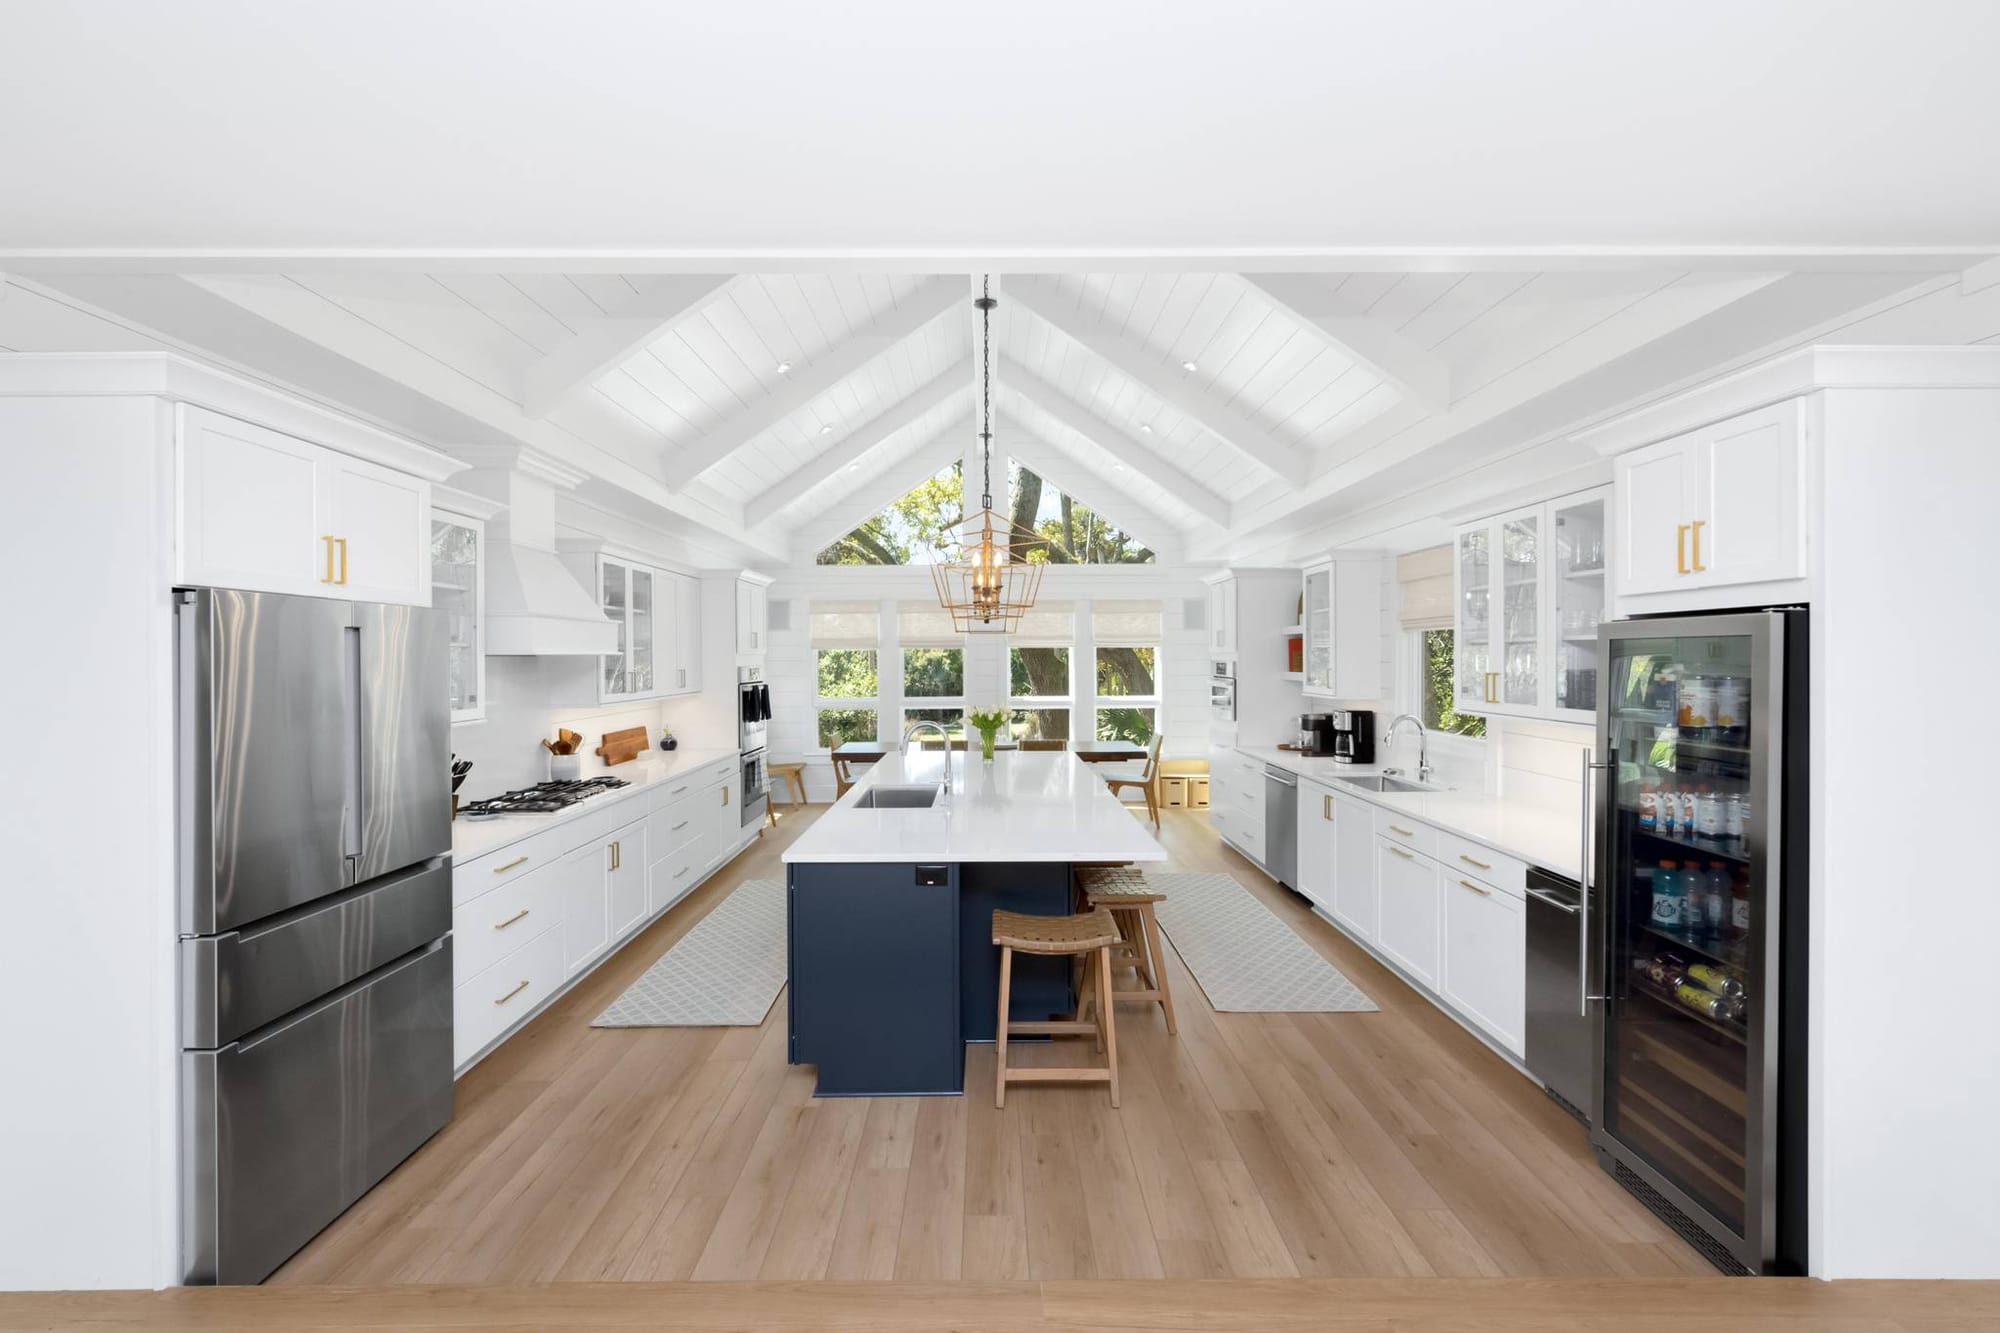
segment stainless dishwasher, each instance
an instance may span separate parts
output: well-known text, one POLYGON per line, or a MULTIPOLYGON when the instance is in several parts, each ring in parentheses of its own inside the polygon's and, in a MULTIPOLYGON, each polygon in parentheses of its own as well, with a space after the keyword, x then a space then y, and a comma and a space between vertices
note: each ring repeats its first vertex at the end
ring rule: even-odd
POLYGON ((1586 986, 1588 969, 1587 912, 1582 888, 1576 881, 1530 866, 1526 875, 1526 1002, 1524 1059, 1530 1071, 1542 1081, 1551 1097, 1587 1124, 1597 1046, 1586 986))
POLYGON ((1267 765, 1264 770, 1265 792, 1265 870, 1273 878, 1288 887, 1296 888, 1297 826, 1296 778, 1285 770, 1267 765))

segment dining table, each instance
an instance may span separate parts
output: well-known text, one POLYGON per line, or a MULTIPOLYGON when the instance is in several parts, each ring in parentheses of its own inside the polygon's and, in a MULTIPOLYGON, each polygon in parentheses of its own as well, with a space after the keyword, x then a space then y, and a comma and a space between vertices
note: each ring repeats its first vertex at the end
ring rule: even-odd
POLYGON ((1121 740, 1078 740, 1071 743, 1070 750, 1086 763, 1123 762, 1147 759, 1149 752, 1148 747, 1121 740))

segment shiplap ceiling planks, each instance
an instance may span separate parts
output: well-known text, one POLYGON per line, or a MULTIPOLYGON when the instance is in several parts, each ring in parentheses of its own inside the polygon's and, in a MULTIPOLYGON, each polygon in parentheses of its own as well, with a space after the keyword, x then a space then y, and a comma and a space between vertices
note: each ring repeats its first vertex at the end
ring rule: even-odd
MULTIPOLYGON (((1467 271, 1233 272, 1006 272, 995 284, 996 405, 1033 454, 1105 498, 1109 482, 1147 536, 1204 558, 1256 551, 1326 525, 1346 492, 1360 498, 1427 459, 1462 470, 1467 448, 1494 450, 1492 426, 1531 403, 1558 403, 1571 382, 1730 312, 1770 283, 1812 275, 1634 262, 1628 265, 1472 266, 1467 271)), ((208 293, 509 436, 567 455, 592 475, 683 522, 782 558, 807 559, 829 512, 849 513, 857 496, 901 494, 945 448, 939 433, 977 407, 975 273, 662 273, 380 269, 333 266, 286 274, 188 275, 173 281, 208 293)), ((156 292, 133 308, 149 326, 171 304, 156 292)), ((216 317, 206 308, 187 315, 194 328, 216 317)))

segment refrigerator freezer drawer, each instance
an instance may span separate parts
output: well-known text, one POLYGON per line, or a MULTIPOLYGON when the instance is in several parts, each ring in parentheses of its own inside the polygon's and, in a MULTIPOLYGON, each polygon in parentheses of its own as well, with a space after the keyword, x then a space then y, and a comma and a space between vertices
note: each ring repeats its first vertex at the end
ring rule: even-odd
POLYGON ((449 939, 372 974, 308 1010, 217 1051, 193 1051, 183 1054, 183 1114, 185 1119, 183 1265, 189 1283, 255 1284, 267 1276, 449 1121, 453 1109, 451 952, 449 939))
POLYGON ((213 1048, 235 1040, 448 933, 452 927, 450 866, 440 860, 316 902, 246 930, 182 941, 182 1044, 189 1048, 213 1048))

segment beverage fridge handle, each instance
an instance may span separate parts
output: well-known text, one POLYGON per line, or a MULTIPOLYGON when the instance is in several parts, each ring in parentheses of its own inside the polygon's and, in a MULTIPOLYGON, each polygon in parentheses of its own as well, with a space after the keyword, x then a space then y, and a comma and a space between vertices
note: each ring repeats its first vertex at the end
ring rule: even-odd
POLYGON ((1597 809, 1592 790, 1592 771, 1610 771, 1614 764, 1595 760, 1591 748, 1581 751, 1581 799, 1582 805, 1579 912, 1579 1017, 1588 1017, 1590 1000, 1603 1000, 1606 996, 1590 994, 1590 959, 1591 943, 1589 906, 1592 892, 1592 831, 1596 821, 1597 809))

